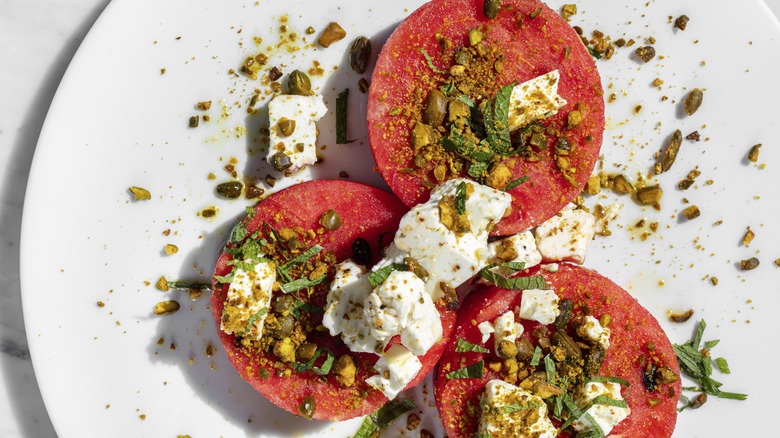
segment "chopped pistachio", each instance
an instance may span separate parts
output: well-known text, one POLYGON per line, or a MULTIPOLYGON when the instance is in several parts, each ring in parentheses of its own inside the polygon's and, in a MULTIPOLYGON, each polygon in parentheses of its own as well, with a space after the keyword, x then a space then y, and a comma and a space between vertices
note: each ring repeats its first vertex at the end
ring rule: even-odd
POLYGON ((744 271, 748 270, 752 270, 758 267, 760 262, 759 261, 756 257, 752 257, 752 258, 740 261, 740 269, 744 271))
POLYGON ((703 97, 703 92, 700 88, 695 88, 690 91, 684 101, 684 107, 686 114, 690 116, 696 112, 699 108, 702 103, 703 97))
POLYGON ((646 63, 653 59, 656 54, 655 49, 651 46, 643 46, 636 49, 635 53, 639 59, 646 63))
POLYGON ((165 253, 168 255, 172 255, 177 253, 178 252, 178 248, 176 245, 172 244, 166 244, 164 248, 165 253))
POLYGON ((197 103, 197 108, 204 111, 209 110, 211 106, 212 101, 202 101, 197 103))
POLYGON ((742 244, 746 246, 750 244, 754 238, 755 237, 755 233, 748 227, 742 239, 742 244))
POLYGON ((663 191, 659 186, 647 186, 639 189, 635 192, 637 199, 642 205, 652 205, 658 203, 662 197, 663 191))
POLYGON ((752 162, 757 162, 757 161, 759 157, 759 151, 762 145, 762 144, 759 143, 751 147, 748 154, 748 160, 752 162))
POLYGON ((172 314, 176 312, 180 309, 180 305, 177 301, 173 300, 166 301, 160 302, 156 304, 154 311, 155 314, 160 316, 172 314))
POLYGON ((561 15, 564 19, 568 21, 571 17, 572 16, 577 14, 577 5, 575 4, 564 4, 561 9, 561 15))
POLYGON ((346 37, 347 33, 339 24, 335 22, 330 22, 326 27, 320 35, 317 41, 321 46, 327 48, 332 44, 346 37))
POLYGON ((149 200, 151 199, 151 195, 149 191, 143 188, 135 186, 131 186, 128 190, 133 194, 134 200, 138 201, 149 200))
POLYGON ((680 15, 682 16, 677 17, 674 23, 674 28, 681 29, 679 30, 683 31, 686 29, 688 21, 689 21, 689 17, 685 15, 680 15))
POLYGON ((197 128, 199 125, 199 116, 195 115, 196 116, 191 116, 189 119, 188 126, 191 128, 197 128))
POLYGON ((683 210, 683 215, 689 220, 695 219, 695 218, 699 217, 701 213, 699 208, 695 205, 691 205, 683 210))

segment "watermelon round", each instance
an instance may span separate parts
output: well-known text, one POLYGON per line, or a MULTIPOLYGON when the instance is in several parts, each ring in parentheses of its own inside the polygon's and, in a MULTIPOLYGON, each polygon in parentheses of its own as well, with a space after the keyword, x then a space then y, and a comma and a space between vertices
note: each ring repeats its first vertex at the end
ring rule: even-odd
MULTIPOLYGON (((489 83, 479 84, 480 95, 469 95, 477 103, 494 95, 503 86, 528 80, 555 70, 561 73, 557 92, 568 102, 555 116, 538 121, 545 128, 548 146, 530 157, 505 157, 504 162, 511 171, 513 179, 529 178, 510 192, 513 196, 512 211, 496 227, 494 234, 503 235, 515 233, 537 225, 553 215, 580 193, 593 169, 600 150, 604 125, 604 103, 601 82, 593 59, 573 28, 554 11, 538 0, 504 0, 496 18, 488 19, 483 14, 483 0, 433 0, 419 8, 397 27, 381 50, 373 74, 368 97, 367 118, 370 142, 378 170, 396 195, 409 207, 427 200, 431 188, 439 182, 434 172, 435 159, 425 163, 415 162, 415 151, 410 139, 413 128, 422 117, 425 98, 434 89, 440 89, 447 79, 458 48, 469 45, 468 31, 478 29, 486 44, 499 49, 503 55, 500 69, 489 83), (559 166, 554 152, 557 139, 564 137, 572 148, 566 157, 568 164, 559 166), (575 110, 583 117, 579 124, 569 122, 568 117, 575 110)), ((468 175, 466 167, 448 172, 446 178, 468 175)))
MULTIPOLYGON (((575 265, 561 264, 557 273, 535 268, 523 275, 542 275, 551 289, 561 298, 574 301, 575 315, 587 312, 597 318, 608 314, 611 318, 610 348, 599 372, 599 376, 618 377, 629 382, 630 386, 622 389, 622 394, 632 413, 612 430, 611 436, 646 438, 670 437, 674 429, 677 413, 676 408, 681 390, 680 380, 658 386, 650 393, 644 384, 644 377, 649 362, 658 367, 667 366, 679 377, 679 370, 672 346, 656 319, 632 297, 615 283, 593 271, 575 265)), ((472 437, 476 434, 479 418, 479 398, 486 383, 501 376, 486 367, 482 378, 458 379, 447 379, 445 375, 468 364, 483 360, 487 363, 501 360, 494 354, 492 335, 486 345, 490 353, 457 353, 454 341, 446 350, 439 363, 435 383, 435 399, 445 428, 449 437, 472 437)), ((477 326, 480 322, 489 321, 520 305, 523 292, 491 286, 486 286, 476 291, 465 300, 460 310, 452 339, 461 338, 475 344, 481 344, 481 334, 477 326)), ((532 334, 542 325, 534 321, 522 320, 515 318, 525 326, 523 336, 536 345, 538 341, 532 334)), ((559 436, 570 436, 564 433, 559 436)))
MULTIPOLYGON (((296 185, 276 193, 259 203, 242 224, 248 237, 259 230, 264 237, 271 238, 265 230, 297 229, 310 237, 302 239, 305 249, 319 243, 326 251, 332 251, 338 262, 353 256, 353 241, 363 239, 370 245, 371 263, 375 263, 380 257, 380 239, 386 244, 391 241, 400 220, 407 209, 395 196, 379 189, 355 182, 328 180, 317 180, 296 185), (341 225, 333 231, 325 231, 318 221, 331 208, 341 217, 341 225)), ((351 353, 357 365, 356 383, 349 387, 341 386, 331 374, 321 376, 311 370, 299 373, 288 364, 280 362, 271 352, 252 350, 241 346, 236 337, 219 330, 220 339, 229 359, 242 378, 277 406, 297 415, 304 415, 300 408, 306 404, 311 418, 339 421, 371 413, 387 401, 385 396, 365 383, 366 378, 376 373, 372 367, 379 356, 367 353, 351 353)), ((232 258, 229 249, 234 245, 229 244, 219 257, 215 268, 211 306, 216 323, 219 327, 229 284, 218 282, 217 277, 227 275, 231 269, 229 263, 232 258)), ((444 349, 455 319, 455 313, 440 307, 444 336, 421 358, 422 369, 408 387, 416 386, 434 366, 444 349)), ((350 352, 341 339, 330 336, 327 331, 313 330, 306 340, 333 352, 336 357, 350 352)), ((324 306, 335 267, 328 269, 328 280, 313 288, 307 303, 320 307, 324 306)), ((314 326, 321 325, 321 315, 313 314, 314 326)), ((325 359, 323 354, 314 365, 320 367, 325 359)), ((277 297, 282 292, 275 292, 271 305, 277 297)))

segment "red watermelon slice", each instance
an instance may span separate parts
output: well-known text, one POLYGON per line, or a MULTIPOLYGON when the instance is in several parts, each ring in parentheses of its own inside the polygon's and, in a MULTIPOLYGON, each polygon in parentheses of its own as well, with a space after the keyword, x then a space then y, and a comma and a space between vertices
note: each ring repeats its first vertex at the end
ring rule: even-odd
MULTIPOLYGON (((379 171, 397 196, 409 207, 426 201, 431 188, 443 179, 467 175, 469 160, 454 165, 442 159, 439 153, 426 154, 414 148, 411 141, 412 130, 424 117, 426 101, 432 90, 447 90, 447 84, 454 76, 449 70, 462 59, 455 55, 461 47, 470 47, 469 30, 478 30, 485 45, 495 50, 493 64, 474 69, 473 77, 463 93, 476 104, 494 97, 500 88, 509 84, 518 84, 557 69, 560 74, 558 93, 568 102, 555 116, 538 121, 546 138, 546 148, 536 142, 532 152, 499 157, 512 173, 512 181, 527 177, 527 181, 508 191, 513 195, 512 212, 498 224, 494 234, 507 235, 533 227, 555 214, 581 192, 595 164, 600 148, 604 126, 603 90, 593 59, 577 34, 559 15, 538 0, 504 0, 497 18, 487 19, 483 14, 483 0, 433 0, 417 10, 398 26, 381 51, 373 73, 368 102, 367 117, 370 143, 379 171), (562 137, 570 147, 568 151, 554 147, 562 137), (577 125, 576 120, 575 112, 582 118, 577 125)), ((519 150, 517 132, 512 143, 519 150)))
MULTIPOLYGON (((395 196, 376 188, 354 182, 321 180, 299 184, 281 191, 262 201, 231 235, 231 240, 219 258, 215 269, 211 305, 216 323, 220 325, 229 285, 217 279, 230 273, 231 250, 252 238, 253 233, 272 241, 276 235, 286 240, 286 245, 293 245, 286 235, 292 232, 299 248, 310 248, 317 243, 325 249, 320 253, 325 260, 340 261, 353 256, 353 242, 363 238, 370 248, 371 264, 379 260, 381 235, 388 234, 386 242, 390 241, 406 208, 395 196), (342 224, 336 229, 328 232, 320 223, 323 214, 331 209, 338 213, 342 224)), ((357 367, 355 383, 348 387, 341 385, 332 374, 320 375, 312 368, 322 369, 327 354, 320 355, 306 371, 297 372, 294 365, 280 361, 271 351, 251 349, 241 343, 237 336, 219 331, 221 341, 230 361, 245 380, 274 404, 292 413, 316 419, 345 420, 373 412, 387 401, 384 395, 366 384, 365 379, 376 372, 372 368, 379 356, 366 353, 350 353, 343 341, 315 328, 321 325, 322 315, 311 309, 323 307, 335 268, 331 266, 327 271, 328 279, 310 289, 287 294, 307 303, 298 313, 306 313, 307 322, 313 329, 306 334, 306 340, 330 351, 336 357, 349 353, 354 359, 357 367)), ((408 387, 416 386, 434 366, 444 349, 455 319, 455 313, 439 307, 444 335, 421 359, 422 369, 408 387)), ((277 290, 271 302, 272 309, 278 297, 285 294, 277 290)))
MULTIPOLYGON (((648 390, 646 376, 650 370, 666 367, 679 377, 679 370, 671 344, 654 317, 623 289, 608 279, 592 271, 573 265, 561 264, 558 272, 549 272, 539 268, 531 269, 526 275, 542 275, 561 300, 568 299, 574 302, 574 315, 581 315, 586 311, 597 319, 609 314, 611 334, 610 345, 598 375, 619 378, 629 382, 631 386, 622 389, 622 394, 632 413, 612 430, 611 436, 646 438, 670 437, 674 429, 677 414, 676 407, 681 389, 680 380, 664 384, 657 384, 652 392, 648 390)), ((502 361, 494 352, 492 335, 486 345, 490 353, 469 352, 457 353, 455 341, 448 346, 438 366, 435 387, 436 402, 448 436, 453 438, 474 436, 477 431, 479 416, 479 398, 486 383, 493 378, 501 378, 501 374, 486 367, 481 378, 446 379, 447 373, 484 359, 486 364, 502 361)), ((500 315, 520 305, 523 292, 491 286, 481 288, 466 299, 458 316, 453 339, 461 338, 471 343, 481 345, 482 335, 477 326, 482 321, 493 321, 500 315)), ((534 321, 516 319, 524 325, 523 337, 538 346, 537 334, 542 325, 534 321)), ((555 330, 551 324, 548 328, 550 336, 555 330)), ((558 436, 571 436, 567 430, 558 436)))

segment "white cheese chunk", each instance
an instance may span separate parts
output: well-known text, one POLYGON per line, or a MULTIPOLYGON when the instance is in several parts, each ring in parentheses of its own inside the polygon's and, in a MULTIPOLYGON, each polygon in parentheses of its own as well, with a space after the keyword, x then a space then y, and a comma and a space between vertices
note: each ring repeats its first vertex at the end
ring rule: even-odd
POLYGON ((495 350, 498 351, 500 342, 505 340, 514 343, 524 330, 522 324, 515 322, 515 315, 513 311, 509 310, 495 319, 493 324, 494 334, 495 332, 494 339, 495 350))
POLYGON ((425 292, 425 283, 412 272, 404 271, 392 271, 385 281, 378 285, 365 301, 364 313, 370 336, 385 345, 396 335, 401 334, 401 343, 416 355, 423 355, 442 337, 442 328, 439 314, 430 296, 425 292))
POLYGON ((394 240, 397 249, 407 253, 419 263, 429 274, 426 289, 436 301, 443 295, 439 283, 443 282, 454 288, 459 286, 473 276, 486 265, 489 254, 487 247, 488 228, 491 224, 499 221, 511 202, 511 196, 507 193, 463 179, 453 179, 442 184, 432 191, 429 201, 416 206, 402 218, 394 240), (466 232, 459 236, 441 223, 438 203, 446 196, 456 196, 457 188, 461 182, 465 182, 472 188, 465 203, 465 211, 471 225, 471 232, 466 232))
POLYGON ((292 173, 306 166, 312 165, 317 161, 316 150, 317 129, 315 123, 328 112, 321 95, 306 96, 294 95, 280 95, 269 101, 268 108, 270 137, 270 147, 268 159, 270 163, 273 155, 278 152, 283 153, 289 157, 292 164, 285 172, 292 173), (283 118, 294 121, 295 125, 293 132, 288 136, 284 136, 278 128, 277 123, 283 118))
MULTIPOLYGON (((537 249, 535 239, 531 231, 524 231, 492 242, 488 245, 491 255, 490 261, 495 263, 504 262, 523 262, 526 269, 537 265, 542 261, 542 255, 537 249)), ((501 275, 509 275, 511 272, 508 268, 499 266, 493 269, 501 275)))
POLYGON ((609 223, 617 217, 623 205, 615 204, 611 204, 606 207, 602 207, 599 203, 594 211, 595 223, 595 232, 600 235, 609 233, 609 223))
POLYGON ((567 102, 558 93, 558 85, 560 78, 558 70, 555 70, 522 83, 514 87, 510 97, 508 122, 510 131, 521 128, 536 120, 554 116, 567 102))
POLYGON ((488 321, 483 321, 477 325, 477 329, 478 328, 482 336, 481 341, 483 344, 487 342, 491 334, 493 334, 495 331, 494 327, 492 323, 488 321))
POLYGON ((379 374, 366 379, 367 384, 380 391, 390 400, 394 399, 413 379, 423 366, 418 358, 403 346, 398 343, 389 348, 376 363, 374 367, 379 374))
POLYGON ((534 232, 538 249, 545 261, 568 261, 580 264, 584 262, 586 250, 588 245, 595 235, 595 218, 587 211, 575 209, 574 204, 569 204, 558 214, 539 225, 534 232))
POLYGON ((231 282, 229 286, 224 306, 220 328, 227 334, 242 333, 248 336, 253 335, 258 340, 262 338, 263 328, 272 295, 272 287, 276 279, 276 269, 274 263, 261 262, 254 265, 254 270, 248 271, 241 268, 236 268, 231 282))
POLYGON ((548 411, 547 406, 541 398, 523 389, 498 379, 493 379, 486 384, 483 396, 484 407, 481 412, 478 431, 480 435, 488 435, 494 438, 510 438, 521 437, 552 438, 557 436, 557 430, 548 417, 548 411))
MULTIPOLYGON (((623 408, 604 404, 595 404, 586 411, 595 421, 606 437, 616 425, 629 416, 631 410, 627 407, 623 408)), ((583 406, 600 395, 604 395, 614 400, 623 400, 620 390, 620 385, 612 382, 589 382, 580 390, 577 396, 579 406, 583 406)), ((573 428, 579 432, 592 430, 593 426, 589 419, 584 414, 572 423, 573 428)))
POLYGON ((523 291, 521 302, 518 312, 519 317, 523 319, 536 321, 546 325, 553 323, 560 313, 558 297, 553 290, 532 289, 523 291))
POLYGON ((606 350, 609 348, 611 331, 610 329, 601 325, 598 319, 588 314, 584 319, 584 323, 577 327, 577 332, 580 337, 588 339, 598 343, 606 350))
POLYGON ((372 292, 373 288, 368 279, 365 268, 350 260, 346 260, 338 265, 327 299, 323 319, 323 324, 333 337, 340 334, 346 345, 354 352, 374 352, 382 350, 383 344, 371 335, 369 325, 365 319, 364 312, 365 301, 372 292))

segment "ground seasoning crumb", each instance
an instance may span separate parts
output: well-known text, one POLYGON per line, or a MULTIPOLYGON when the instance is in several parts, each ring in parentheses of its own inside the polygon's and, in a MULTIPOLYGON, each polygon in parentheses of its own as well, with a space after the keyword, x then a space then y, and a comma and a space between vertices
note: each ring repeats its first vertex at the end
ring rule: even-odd
POLYGON ((710 278, 710 281, 713 286, 717 286, 718 282, 719 282, 718 278, 713 276, 713 277, 710 278))
POLYGON ((778 267, 780 267, 780 259, 775 259, 774 262, 774 264, 778 267))
POLYGON ((686 136, 686 139, 694 141, 700 141, 700 134, 697 132, 699 131, 694 131, 692 132, 686 136))
POLYGON ((135 201, 151 200, 151 195, 149 191, 143 188, 135 186, 128 187, 128 189, 133 195, 135 201))
POLYGON ((747 227, 747 229, 742 239, 742 244, 746 246, 747 246, 751 243, 755 236, 755 233, 749 228, 751 227, 747 227))

